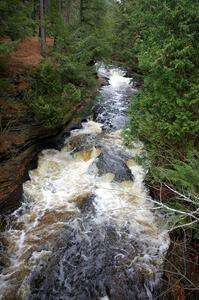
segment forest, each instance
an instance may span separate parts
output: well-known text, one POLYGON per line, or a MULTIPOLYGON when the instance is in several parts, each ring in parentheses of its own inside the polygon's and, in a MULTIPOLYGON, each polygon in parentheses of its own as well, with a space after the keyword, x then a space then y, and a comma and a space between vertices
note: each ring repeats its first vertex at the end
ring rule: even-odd
MULTIPOLYGON (((12 123, 9 119, 9 111, 5 113, 5 105, 17 105, 25 107, 32 122, 43 128, 42 135, 63 128, 74 116, 74 110, 91 111, 92 102, 99 88, 99 80, 96 70, 96 63, 102 62, 106 65, 115 65, 126 69, 138 86, 138 92, 131 99, 128 112, 128 123, 122 134, 125 145, 129 148, 135 140, 144 143, 145 151, 142 157, 137 158, 138 163, 147 169, 145 184, 151 195, 166 216, 171 242, 166 261, 163 288, 154 299, 198 299, 199 288, 198 273, 199 255, 198 251, 199 241, 199 83, 199 1, 194 0, 35 0, 0 0, 0 157, 4 165, 12 156, 16 149, 25 149, 24 143, 20 148, 8 131, 12 123), (39 61, 34 64, 35 55, 28 66, 23 63, 14 61, 16 51, 24 41, 29 41, 30 47, 33 47, 33 41, 38 41, 39 61), (5 149, 8 143, 12 144, 12 153, 5 149)), ((4 190, 5 178, 0 183, 0 196, 4 190)), ((14 126, 20 122, 15 114, 14 126)))

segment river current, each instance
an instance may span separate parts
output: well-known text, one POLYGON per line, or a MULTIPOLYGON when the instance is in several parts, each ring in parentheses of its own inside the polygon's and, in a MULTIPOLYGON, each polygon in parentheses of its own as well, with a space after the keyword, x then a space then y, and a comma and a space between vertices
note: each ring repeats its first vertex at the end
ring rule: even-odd
POLYGON ((136 163, 136 157, 142 155, 144 148, 141 142, 133 143, 131 148, 124 147, 121 130, 127 125, 127 112, 130 99, 136 92, 130 78, 125 77, 125 72, 115 67, 101 67, 99 73, 108 77, 109 85, 102 87, 99 92, 97 105, 95 111, 95 121, 91 120, 82 124, 82 128, 71 131, 70 136, 66 138, 65 145, 61 151, 53 150, 45 150, 40 154, 37 169, 29 171, 30 180, 24 183, 23 203, 20 208, 10 215, 7 227, 0 237, 2 248, 1 252, 0 299, 5 300, 90 300, 120 300, 153 299, 154 290, 158 287, 162 274, 163 263, 169 244, 169 238, 164 223, 164 219, 152 202, 144 185, 145 169, 136 163))

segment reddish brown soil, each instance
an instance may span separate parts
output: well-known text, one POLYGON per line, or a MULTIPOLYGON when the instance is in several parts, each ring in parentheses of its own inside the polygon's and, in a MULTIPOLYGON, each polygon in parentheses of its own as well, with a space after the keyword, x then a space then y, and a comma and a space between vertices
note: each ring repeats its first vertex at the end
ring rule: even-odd
MULTIPOLYGON (((15 52, 14 51, 10 57, 10 65, 13 66, 23 67, 26 66, 36 66, 40 63, 42 59, 41 50, 39 39, 38 37, 32 37, 24 40, 19 44, 15 52)), ((54 42, 54 38, 47 38, 47 42, 48 48, 52 47, 54 42)))
MULTIPOLYGON (((41 54, 41 49, 40 42, 38 37, 31 37, 25 39, 19 43, 15 51, 8 55, 0 57, 0 63, 5 66, 1 70, 1 77, 9 79, 11 83, 9 87, 9 94, 15 99, 19 94, 23 94, 27 90, 28 86, 28 71, 32 68, 37 67, 41 62, 43 58, 41 54)), ((54 43, 54 38, 47 38, 47 50, 47 55, 52 48, 54 43)), ((1 38, 0 42, 6 42, 8 43, 12 41, 8 38, 1 38)))

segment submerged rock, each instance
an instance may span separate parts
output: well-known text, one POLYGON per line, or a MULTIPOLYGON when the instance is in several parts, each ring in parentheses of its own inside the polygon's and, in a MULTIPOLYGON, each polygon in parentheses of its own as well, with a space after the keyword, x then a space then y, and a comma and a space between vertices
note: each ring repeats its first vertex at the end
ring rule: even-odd
POLYGON ((75 152, 73 153, 77 152, 84 151, 92 149, 92 147, 96 146, 96 142, 95 135, 93 138, 93 136, 89 134, 86 134, 82 135, 78 135, 70 137, 68 139, 66 142, 66 146, 68 149, 69 150, 75 152))
POLYGON ((128 228, 124 227, 118 228, 116 224, 104 223, 106 224, 96 223, 91 214, 86 216, 85 220, 80 218, 75 220, 67 227, 62 230, 57 237, 53 250, 54 255, 50 256, 47 264, 43 261, 38 263, 34 270, 30 275, 27 281, 29 285, 24 287, 31 293, 27 296, 29 300, 46 299, 81 300, 79 299, 92 300, 107 299, 120 300, 124 299, 129 300, 147 300, 152 299, 153 288, 157 287, 157 282, 155 282, 156 274, 146 269, 147 261, 142 262, 138 257, 140 249, 145 247, 144 243, 139 244, 137 240, 128 233, 128 228), (137 259, 137 264, 132 262, 137 259))

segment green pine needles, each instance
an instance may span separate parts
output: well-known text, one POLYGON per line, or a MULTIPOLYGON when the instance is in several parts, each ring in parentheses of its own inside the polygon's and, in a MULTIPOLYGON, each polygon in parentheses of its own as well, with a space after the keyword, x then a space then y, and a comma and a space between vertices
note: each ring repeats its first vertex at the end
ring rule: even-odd
MULTIPOLYGON (((150 168, 147 179, 154 184, 161 180, 180 193, 185 195, 195 202, 198 201, 199 162, 198 155, 199 112, 199 2, 195 0, 168 0, 163 1, 155 0, 132 1, 126 0, 119 4, 120 17, 126 25, 120 32, 120 42, 123 38, 127 49, 122 50, 120 54, 131 67, 136 56, 140 71, 144 74, 144 84, 138 95, 133 98, 129 112, 130 120, 127 140, 138 138, 144 141, 149 154, 150 168)), ((181 204, 186 211, 190 209, 197 210, 197 205, 190 206, 182 202, 181 204)), ((180 203, 174 192, 175 205, 180 203)))

